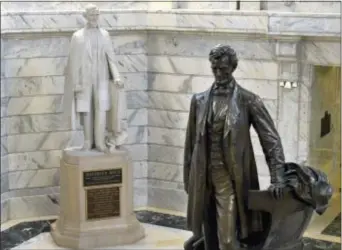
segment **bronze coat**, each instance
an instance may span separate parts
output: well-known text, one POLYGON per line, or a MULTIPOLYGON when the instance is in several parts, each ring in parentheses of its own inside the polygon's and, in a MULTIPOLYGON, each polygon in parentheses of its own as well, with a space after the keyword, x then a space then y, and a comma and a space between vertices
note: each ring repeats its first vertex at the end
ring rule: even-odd
MULTIPOLYGON (((227 165, 231 170, 233 180, 236 194, 237 207, 239 222, 240 238, 246 238, 253 232, 262 230, 262 219, 260 215, 247 209, 248 189, 259 189, 259 185, 256 164, 250 134, 250 127, 252 124, 258 135, 268 165, 271 173, 271 181, 275 182, 277 178, 275 174, 278 169, 282 168, 284 161, 284 154, 280 138, 277 132, 273 121, 264 105, 259 97, 243 88, 235 82, 232 93, 229 97, 229 109, 225 123, 224 134, 224 155, 227 165)), ((198 236, 202 235, 203 214, 208 205, 205 200, 208 191, 206 187, 207 163, 207 144, 206 121, 209 108, 211 88, 206 91, 193 96, 191 101, 188 125, 186 135, 184 155, 184 182, 185 190, 188 194, 187 223, 189 228, 194 234, 198 236)))

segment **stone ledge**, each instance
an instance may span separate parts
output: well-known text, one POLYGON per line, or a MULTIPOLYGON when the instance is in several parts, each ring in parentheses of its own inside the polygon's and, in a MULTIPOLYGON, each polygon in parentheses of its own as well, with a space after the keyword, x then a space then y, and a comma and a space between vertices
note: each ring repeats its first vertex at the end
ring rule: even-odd
MULTIPOLYGON (((241 34, 249 34, 279 36, 291 36, 296 37, 303 36, 326 37, 336 38, 340 36, 340 14, 278 13, 260 11, 256 12, 236 11, 188 10, 159 10, 155 11, 147 10, 102 10, 102 14, 100 17, 100 25, 111 32, 123 30, 146 31, 159 31, 200 32, 217 32, 241 34), (130 18, 133 13, 136 18, 130 18)), ((69 34, 84 26, 84 19, 81 11, 55 11, 27 12, 23 11, 21 12, 5 12, 1 13, 2 25, 1 30, 3 35, 9 35, 16 36, 27 33, 64 33, 69 34)))

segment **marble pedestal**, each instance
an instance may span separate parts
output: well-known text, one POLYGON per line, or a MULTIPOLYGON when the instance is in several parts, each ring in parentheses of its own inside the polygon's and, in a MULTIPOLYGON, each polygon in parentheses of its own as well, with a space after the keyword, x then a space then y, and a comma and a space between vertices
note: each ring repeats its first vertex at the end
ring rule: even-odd
POLYGON ((127 151, 117 151, 111 154, 106 154, 94 151, 87 152, 76 149, 64 150, 61 161, 60 178, 60 214, 56 223, 52 225, 51 232, 52 237, 57 245, 64 247, 76 249, 89 249, 128 244, 131 244, 143 238, 145 234, 144 229, 137 219, 133 211, 133 188, 132 165, 127 151))

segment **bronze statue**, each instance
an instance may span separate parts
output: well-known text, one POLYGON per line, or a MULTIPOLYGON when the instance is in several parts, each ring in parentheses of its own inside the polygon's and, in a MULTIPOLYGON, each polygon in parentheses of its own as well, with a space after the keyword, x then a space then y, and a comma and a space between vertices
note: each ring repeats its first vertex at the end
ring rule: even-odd
MULTIPOLYGON (((278 206, 282 202, 295 199, 289 193, 298 190, 304 185, 314 185, 309 181, 293 181, 292 175, 308 178, 309 174, 300 174, 300 168, 289 168, 285 161, 281 141, 272 119, 259 96, 239 86, 232 75, 238 64, 236 52, 228 45, 218 45, 210 51, 209 57, 215 81, 211 87, 204 92, 193 95, 191 102, 186 136, 184 156, 184 186, 188 196, 187 225, 194 235, 184 245, 184 249, 228 250, 253 249, 257 250, 266 249, 277 250, 279 243, 277 236, 270 233, 277 232, 281 213, 273 214, 270 209, 278 206), (256 129, 271 175, 271 185, 266 192, 269 196, 265 197, 265 191, 259 191, 259 187, 256 164, 249 130, 251 125, 256 129), (259 198, 270 205, 269 209, 256 204, 259 198)), ((315 188, 323 188, 325 192, 319 203, 321 207, 330 199, 331 195, 330 183, 324 178, 315 188)), ((304 212, 302 229, 306 227, 313 205, 307 203, 303 206, 304 212)), ((296 204, 304 204, 304 200, 297 196, 297 203, 293 202, 288 206, 282 215, 286 216, 295 211, 296 204)), ((302 194, 310 202, 316 199, 302 194)), ((298 230, 298 240, 303 235, 298 230)))
POLYGON ((189 229, 193 232, 194 236, 200 238, 202 234, 202 225, 205 237, 206 249, 234 250, 238 248, 242 240, 263 231, 263 218, 262 213, 249 210, 246 201, 249 189, 259 190, 257 171, 249 129, 253 125, 259 137, 271 174, 272 191, 276 199, 282 196, 283 183, 281 171, 284 163, 284 155, 281 141, 271 117, 260 98, 255 94, 239 86, 232 74, 238 65, 238 59, 236 53, 230 46, 218 45, 210 51, 209 58, 215 79, 211 88, 201 93, 196 94, 192 97, 187 130, 184 157, 184 178, 185 190, 188 194, 188 202, 187 221, 189 229))

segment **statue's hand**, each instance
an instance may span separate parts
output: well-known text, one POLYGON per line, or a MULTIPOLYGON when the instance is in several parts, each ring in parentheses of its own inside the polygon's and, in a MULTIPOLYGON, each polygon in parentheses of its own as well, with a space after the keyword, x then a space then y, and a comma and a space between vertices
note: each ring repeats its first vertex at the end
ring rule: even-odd
POLYGON ((119 79, 114 81, 115 85, 116 85, 120 88, 124 88, 124 83, 119 79))
POLYGON ((75 88, 75 92, 78 93, 83 91, 83 87, 80 85, 76 85, 75 88))
POLYGON ((285 187, 286 187, 284 183, 280 182, 276 183, 271 184, 271 185, 268 189, 268 190, 274 199, 278 200, 283 198, 284 194, 285 187))

